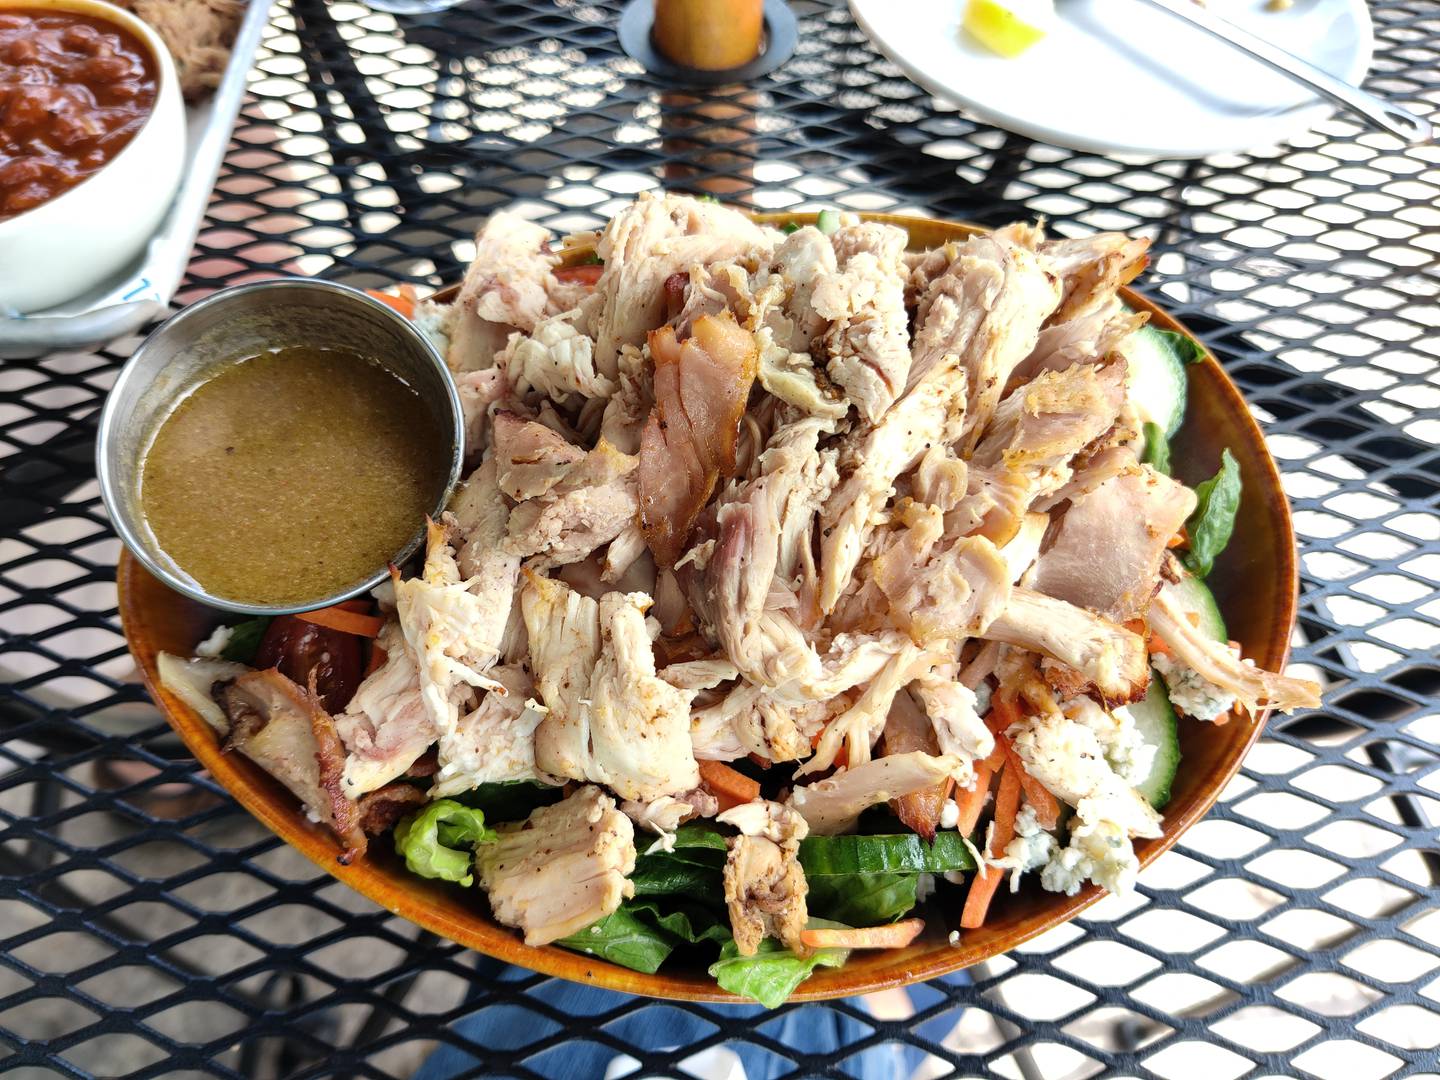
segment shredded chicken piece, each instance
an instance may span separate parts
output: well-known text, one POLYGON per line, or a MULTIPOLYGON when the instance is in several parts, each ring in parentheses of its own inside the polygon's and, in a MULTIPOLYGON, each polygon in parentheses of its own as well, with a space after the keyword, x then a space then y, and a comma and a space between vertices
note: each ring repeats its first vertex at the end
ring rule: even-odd
POLYGON ((366 850, 366 839, 359 826, 359 814, 353 799, 344 789, 341 779, 345 753, 331 717, 326 713, 313 690, 300 687, 274 669, 247 672, 212 691, 229 724, 223 740, 225 750, 238 750, 291 790, 321 821, 330 826, 348 849, 340 858, 345 863, 366 850))
POLYGON ((962 429, 967 384, 958 359, 949 355, 930 366, 925 375, 885 415, 879 424, 865 434, 852 436, 840 458, 842 482, 822 511, 821 572, 818 600, 821 612, 831 613, 854 571, 877 515, 891 496, 896 478, 916 465, 931 446, 954 441, 962 429))
MULTIPOLYGON (((909 693, 901 692, 895 696, 882 733, 883 758, 919 750, 935 757, 942 752, 936 730, 923 710, 918 707, 909 693)), ((933 785, 891 800, 891 808, 901 822, 928 842, 933 842, 952 780, 948 778, 933 785)))
POLYGON ((335 718, 337 730, 347 750, 343 779, 346 791, 354 798, 376 790, 403 774, 433 744, 439 734, 422 698, 418 665, 397 621, 391 619, 382 628, 375 645, 385 652, 385 662, 362 681, 343 712, 335 718))
POLYGON ((644 613, 651 601, 642 594, 608 593, 597 602, 580 595, 560 581, 529 575, 521 600, 530 642, 531 663, 540 695, 549 711, 536 732, 535 757, 538 768, 553 775, 602 783, 624 798, 642 802, 694 789, 700 781, 690 739, 690 704, 695 692, 680 690, 657 676, 644 613))
POLYGON ((489 414, 492 406, 506 398, 510 391, 504 369, 496 367, 464 372, 454 377, 462 408, 465 431, 466 460, 472 463, 481 459, 491 440, 489 414))
POLYGON ((1111 704, 1122 704, 1142 697, 1148 684, 1149 671, 1144 639, 1129 630, 1084 609, 1024 588, 1013 588, 1005 609, 988 627, 984 636, 1059 660, 1089 681, 1111 704))
POLYGON ((864 420, 875 424, 904 389, 911 364, 904 290, 907 271, 902 259, 908 237, 904 229, 873 223, 864 223, 840 228, 832 238, 837 255, 838 273, 821 275, 811 289, 810 302, 814 311, 831 322, 822 339, 829 377, 843 389, 864 420))
POLYGON ((1103 233, 1083 238, 1048 241, 1040 246, 1039 255, 1048 270, 1060 278, 1062 286, 1060 303, 1051 317, 1054 324, 1084 316, 1107 306, 1121 286, 1126 285, 1143 271, 1148 262, 1149 240, 1131 238, 1119 233, 1103 233))
POLYGON ((901 508, 902 529, 898 541, 874 559, 873 578, 889 602, 890 622, 908 632, 917 643, 981 636, 1007 604, 1011 576, 1008 564, 990 540, 980 536, 941 541, 945 523, 938 508, 911 504, 901 508))
POLYGON ((600 427, 600 436, 623 453, 636 454, 639 450, 643 427, 653 405, 653 386, 650 372, 651 366, 648 356, 636 348, 627 346, 621 350, 617 363, 617 390, 605 404, 600 427))
POLYGON ((714 659, 681 662, 669 665, 659 672, 660 676, 676 688, 696 691, 715 688, 726 682, 739 678, 739 669, 729 659, 718 658, 714 659))
POLYGON ((695 755, 698 759, 731 760, 752 755, 767 761, 778 762, 799 760, 811 754, 813 737, 819 733, 836 706, 828 701, 808 701, 797 704, 780 701, 765 688, 743 681, 715 703, 691 713, 691 737, 695 755))
POLYGON ((714 816, 718 808, 718 802, 704 790, 698 789, 679 796, 666 795, 647 802, 628 800, 622 803, 620 808, 636 826, 657 835, 659 839, 643 854, 659 851, 674 851, 674 834, 681 824, 696 817, 714 816))
POLYGON ((1112 296, 1109 301, 1086 313, 1062 322, 1052 324, 1041 330, 1030 354, 1012 371, 1011 380, 1031 379, 1045 370, 1062 371, 1078 363, 1097 363, 1118 350, 1123 354, 1126 340, 1149 320, 1148 312, 1130 312, 1118 298, 1112 296))
POLYGON ((523 930, 526 945, 538 946, 572 935, 614 912, 635 890, 628 877, 634 870, 636 854, 632 822, 600 788, 586 785, 558 803, 535 810, 525 822, 499 825, 497 842, 482 844, 476 850, 476 871, 498 922, 523 930))
POLYGON ((515 329, 529 334, 547 311, 547 283, 551 281, 554 258, 544 251, 550 235, 547 229, 503 210, 490 216, 476 235, 476 255, 466 273, 455 307, 456 311, 447 363, 455 372, 489 368, 515 329))
POLYGON ((804 819, 787 806, 761 801, 734 807, 717 818, 740 829, 742 835, 728 839, 729 852, 723 874, 724 890, 734 938, 740 955, 753 956, 764 938, 773 935, 798 955, 807 951, 799 938, 808 920, 806 901, 808 887, 797 857, 800 842, 810 831, 804 819))
POLYGON ((1033 351, 1042 325, 1060 301, 1060 283, 1035 254, 1040 231, 1015 225, 988 236, 974 237, 961 246, 947 271, 934 280, 919 303, 909 382, 913 388, 945 357, 957 357, 967 376, 968 400, 964 420, 963 449, 972 449, 987 425, 1015 367, 1033 351))
POLYGON ((952 665, 942 665, 922 674, 911 684, 910 691, 919 701, 934 728, 941 753, 962 759, 984 759, 994 751, 994 738, 977 711, 977 697, 973 689, 960 680, 952 665))
POLYGON ((970 766, 958 759, 915 751, 871 760, 862 765, 840 769, 826 779, 794 788, 786 803, 805 819, 812 834, 831 835, 846 832, 853 828, 861 813, 869 806, 928 788, 950 777, 963 777, 968 787, 970 766))
POLYGON ((635 480, 639 458, 621 452, 602 437, 594 449, 585 454, 544 495, 521 502, 510 513, 504 547, 518 556, 540 556, 534 566, 558 566, 580 561, 600 547, 615 540, 633 524, 639 506, 635 480))
POLYGON ((1062 488, 1073 476, 1070 461, 1113 427, 1125 397, 1125 363, 1118 362, 1102 367, 1078 364, 1062 372, 1044 372, 1003 399, 969 461, 969 495, 947 520, 950 526, 960 532, 980 532, 1002 546, 1013 537, 1033 502, 1062 488))
POLYGON ((562 402, 570 394, 578 394, 586 398, 609 398, 617 388, 617 381, 597 372, 594 363, 594 341, 574 326, 578 312, 567 311, 540 321, 530 335, 512 334, 504 350, 495 359, 496 367, 502 370, 515 394, 523 395, 532 388, 562 402))
POLYGON ((1313 682, 1268 672, 1245 660, 1225 644, 1210 639, 1190 621, 1183 601, 1173 586, 1167 584, 1162 588, 1149 609, 1150 626, 1174 653, 1177 659, 1209 682, 1231 693, 1250 710, 1257 711, 1263 706, 1270 706, 1287 713, 1299 708, 1318 708, 1320 704, 1319 686, 1313 682))
POLYGON ((509 411, 500 411, 493 416, 493 435, 498 487, 507 497, 518 502, 545 494, 565 477, 574 465, 586 456, 583 448, 574 445, 550 428, 538 422, 524 419, 509 411))
POLYGON ((761 323, 772 331, 777 346, 796 353, 808 353, 812 342, 826 327, 826 316, 815 308, 813 298, 816 288, 838 269, 835 244, 813 226, 804 226, 790 235, 776 248, 772 258, 761 266, 755 277, 753 292, 761 323))
POLYGON ((469 703, 476 689, 505 691, 503 686, 484 674, 499 657, 502 636, 514 588, 479 577, 462 581, 454 547, 459 530, 452 517, 451 525, 428 522, 426 565, 420 578, 402 579, 397 568, 391 568, 398 618, 406 643, 417 659, 422 699, 436 733, 442 736, 454 731, 463 706, 469 703), (497 585, 490 593, 480 586, 497 585))
POLYGON ((654 387, 656 402, 641 436, 639 478, 641 524, 658 565, 672 567, 685 547, 692 523, 710 498, 720 477, 734 474, 739 426, 756 372, 757 351, 753 336, 728 317, 704 316, 695 323, 693 336, 681 345, 668 327, 650 335, 650 350, 655 364, 654 387))
POLYGON ((826 726, 811 758, 796 770, 796 776, 822 771, 835 763, 841 747, 845 748, 849 765, 857 766, 870 761, 872 746, 883 730, 895 699, 904 686, 941 660, 940 656, 908 642, 891 656, 850 707, 826 726))
POLYGON ((692 266, 726 262, 757 251, 768 253, 776 235, 763 230, 737 211, 687 197, 641 192, 635 202, 610 219, 595 250, 606 266, 586 307, 590 317, 587 329, 596 340, 595 361, 599 373, 614 378, 622 345, 640 346, 647 334, 665 322, 665 280, 677 272, 688 272, 692 266))
POLYGON ((241 664, 201 657, 186 659, 164 651, 157 655, 157 667, 162 686, 196 712, 222 738, 229 730, 229 722, 213 695, 215 685, 230 682, 251 669, 241 664))
POLYGON ((531 575, 522 589, 520 605, 526 625, 533 679, 547 713, 535 731, 535 759, 538 768, 551 775, 584 779, 590 755, 590 716, 589 681, 600 654, 599 603, 552 579, 531 575))
POLYGON ((1036 563, 1032 585, 1036 590, 1091 609, 1121 623, 1144 613, 1159 583, 1159 568, 1168 544, 1195 509, 1195 492, 1146 465, 1125 471, 1075 499, 1051 532, 1045 552, 1036 563))
POLYGON ((690 740, 689 711, 693 693, 675 688, 656 675, 651 640, 643 616, 651 601, 646 595, 611 593, 600 600, 599 610, 602 650, 591 679, 592 778, 604 783, 624 798, 644 801, 693 789, 699 785, 699 775, 690 740))
POLYGON ((505 688, 506 694, 491 692, 484 695, 477 706, 460 718, 454 731, 441 736, 438 747, 438 768, 428 797, 439 798, 468 791, 482 784, 524 780, 552 781, 538 770, 535 763, 534 733, 545 714, 532 704, 534 690, 528 675, 519 665, 502 665, 491 669, 489 675, 505 688))

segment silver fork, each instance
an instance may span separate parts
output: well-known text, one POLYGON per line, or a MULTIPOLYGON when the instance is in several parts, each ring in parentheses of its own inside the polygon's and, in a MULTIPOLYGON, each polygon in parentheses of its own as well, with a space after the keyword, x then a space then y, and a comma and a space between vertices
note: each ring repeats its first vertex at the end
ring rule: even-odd
POLYGON ((1409 144, 1428 142, 1432 136, 1432 124, 1409 110, 1349 84, 1316 67, 1305 60, 1216 15, 1190 0, 1142 0, 1151 6, 1162 10, 1232 45, 1317 93, 1365 119, 1372 127, 1390 132, 1409 144))

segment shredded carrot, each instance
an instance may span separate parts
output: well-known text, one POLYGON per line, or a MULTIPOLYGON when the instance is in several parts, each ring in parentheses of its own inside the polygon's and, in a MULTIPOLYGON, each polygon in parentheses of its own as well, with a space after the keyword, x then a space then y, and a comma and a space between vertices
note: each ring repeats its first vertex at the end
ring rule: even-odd
POLYGON ((1026 770, 1023 761, 1011 746, 1006 744, 1007 768, 1017 771, 1027 804, 1031 806, 1040 825, 1047 830, 1055 828, 1058 823, 1060 807, 1054 795, 1026 770))
POLYGON ((1012 725, 1022 720, 1023 716, 1017 699, 1014 694, 1001 691, 995 695, 985 719, 986 726, 992 733, 1001 734, 1012 725))
POLYGON ((596 285, 604 270, 604 265, 592 264, 557 268, 553 273, 557 281, 580 283, 591 286, 596 285))
POLYGON ((819 928, 803 930, 800 934, 801 943, 810 948, 822 948, 833 947, 854 949, 899 948, 909 945, 924 929, 924 920, 917 918, 912 918, 890 924, 866 928, 819 928))
POLYGON ((968 835, 974 831, 984 807, 990 784, 994 772, 987 764, 980 762, 975 765, 975 779, 971 788, 956 790, 956 800, 959 812, 956 828, 961 835, 968 835))
MULTIPOLYGON (((1019 770, 1007 768, 1002 771, 997 794, 992 833, 986 853, 992 857, 998 856, 1013 838, 1015 821, 1018 810, 1021 788, 1019 770)), ((960 926, 965 929, 977 929, 983 925, 991 901, 1005 873, 997 868, 988 867, 983 874, 977 871, 972 880, 960 920, 960 926)))
POLYGON ((1148 644, 1148 652, 1152 655, 1160 655, 1168 657, 1173 657, 1173 652, 1163 639, 1153 632, 1149 635, 1148 644))
POLYGON ((1223 726, 1228 723, 1231 718, 1231 714, 1228 710, 1217 715, 1211 723, 1215 726, 1223 726))
POLYGON ((721 811, 753 801, 759 797, 761 788, 758 783, 722 762, 711 760, 700 760, 698 764, 701 779, 704 785, 718 799, 721 811))
POLYGON ((382 618, 350 610, 342 605, 333 606, 295 614, 298 619, 341 632, 367 638, 377 637, 384 623, 382 618))
POLYGON ((393 309, 408 319, 414 318, 416 304, 413 289, 402 285, 402 293, 398 295, 377 290, 366 290, 368 295, 393 309))
MULTIPOLYGON (((833 763, 833 767, 837 769, 847 767, 848 765, 848 744, 843 744, 836 754, 833 763)), ((811 742, 812 748, 817 747, 823 736, 825 728, 821 727, 811 736, 811 742)))
POLYGON ((1167 548, 1174 549, 1188 546, 1189 540, 1188 536, 1183 526, 1167 543, 1167 548))

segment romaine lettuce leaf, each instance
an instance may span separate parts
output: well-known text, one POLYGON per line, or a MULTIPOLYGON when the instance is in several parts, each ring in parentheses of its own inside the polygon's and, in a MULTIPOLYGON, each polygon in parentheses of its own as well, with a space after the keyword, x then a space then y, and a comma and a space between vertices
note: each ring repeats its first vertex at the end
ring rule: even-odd
POLYGON ((1190 546, 1183 560, 1193 574, 1203 579, 1210 573, 1215 559, 1227 546, 1232 534, 1242 495, 1242 483, 1238 464, 1229 450, 1224 449, 1220 468, 1214 476, 1196 486, 1197 507, 1185 524, 1190 546))
MULTIPOLYGON (((818 966, 839 967, 845 963, 850 950, 829 948, 813 950, 803 957, 797 956, 776 940, 767 938, 760 945, 755 956, 741 957, 733 940, 727 942, 721 950, 720 958, 710 966, 709 973, 723 989, 758 1002, 768 1008, 777 1008, 818 966)), ((809 925, 813 927, 832 927, 840 925, 823 919, 811 919, 809 925)))
POLYGON ((731 940, 730 928, 722 915, 700 905, 684 903, 666 905, 670 910, 662 913, 660 904, 655 899, 633 899, 624 902, 614 913, 569 937, 558 940, 557 944, 645 973, 653 973, 677 946, 683 944, 722 943, 731 940))
POLYGON ((268 615, 245 620, 232 626, 230 638, 220 653, 220 658, 227 661, 248 665, 252 665, 262 640, 272 621, 268 615))
POLYGON ((419 876, 456 882, 467 887, 474 881, 471 871, 474 846, 494 840, 496 834, 486 826, 484 812, 449 799, 440 799, 401 819, 394 832, 395 849, 404 859, 408 869, 419 876))
POLYGON ((853 927, 869 927, 895 921, 911 911, 917 904, 918 873, 878 873, 835 876, 818 876, 809 880, 808 910, 814 914, 853 927))

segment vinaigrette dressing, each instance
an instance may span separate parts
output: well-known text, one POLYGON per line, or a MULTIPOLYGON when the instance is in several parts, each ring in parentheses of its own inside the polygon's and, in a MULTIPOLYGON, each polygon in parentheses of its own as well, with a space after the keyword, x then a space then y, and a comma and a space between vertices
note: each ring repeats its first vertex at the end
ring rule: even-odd
POLYGON ((212 595, 243 603, 273 605, 315 602, 367 579, 405 547, 440 497, 449 464, 433 418, 421 398, 393 373, 353 353, 295 346, 240 360, 200 386, 161 422, 141 465, 140 508, 155 540, 176 565, 212 595))

